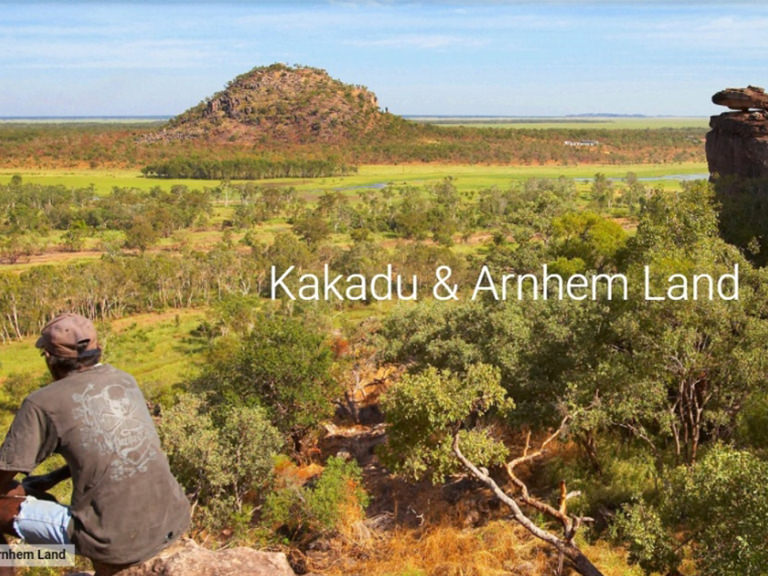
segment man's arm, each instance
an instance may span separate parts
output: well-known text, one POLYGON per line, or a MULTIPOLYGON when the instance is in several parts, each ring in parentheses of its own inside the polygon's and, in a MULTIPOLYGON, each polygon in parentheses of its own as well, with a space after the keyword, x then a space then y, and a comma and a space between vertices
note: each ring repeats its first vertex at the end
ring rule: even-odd
MULTIPOLYGON (((26 475, 55 451, 58 441, 58 437, 47 413, 28 397, 23 401, 21 406, 17 412, 0 449, 0 468, 10 471, 10 474, 1 474, 0 479, 0 488, 5 484, 9 484, 14 475, 20 471, 26 475)), ((52 481, 52 486, 57 482, 52 481)))
POLYGON ((36 476, 28 476, 21 482, 26 491, 34 491, 45 492, 49 490, 57 484, 71 477, 71 473, 69 467, 66 465, 47 474, 36 476))
POLYGON ((19 472, 13 471, 0 470, 0 493, 4 493, 11 489, 13 486, 10 485, 15 476, 19 472))

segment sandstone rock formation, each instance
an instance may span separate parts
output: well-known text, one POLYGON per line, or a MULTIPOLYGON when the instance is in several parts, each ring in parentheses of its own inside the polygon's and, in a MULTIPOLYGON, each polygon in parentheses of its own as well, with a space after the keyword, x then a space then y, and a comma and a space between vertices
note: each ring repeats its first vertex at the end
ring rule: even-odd
MULTIPOLYGON (((216 551, 206 549, 189 540, 184 540, 156 557, 136 566, 118 572, 115 576, 241 576, 246 574, 250 576, 296 576, 284 554, 260 551, 254 549, 242 547, 216 551)), ((89 573, 80 573, 72 576, 90 576, 89 573)))
POLYGON ((768 109, 768 96, 763 88, 755 86, 749 86, 746 88, 728 88, 718 92, 713 95, 712 100, 715 104, 722 105, 735 110, 746 111, 750 109, 768 109))
POLYGON ((711 175, 727 176, 732 175, 751 178, 768 177, 768 97, 762 89, 751 86, 745 89, 726 89, 713 95, 713 102, 739 110, 738 112, 726 112, 710 118, 711 129, 706 138, 706 155, 711 175))

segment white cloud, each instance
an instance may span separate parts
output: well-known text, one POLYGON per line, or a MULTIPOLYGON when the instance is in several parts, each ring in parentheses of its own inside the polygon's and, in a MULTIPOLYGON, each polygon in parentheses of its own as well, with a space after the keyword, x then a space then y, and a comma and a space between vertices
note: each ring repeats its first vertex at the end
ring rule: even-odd
POLYGON ((42 43, 19 44, 8 46, 3 49, 4 55, 0 63, 0 68, 9 69, 142 69, 152 70, 173 69, 192 69, 208 66, 216 61, 217 47, 211 43, 203 42, 172 40, 152 40, 140 39, 135 41, 125 42, 95 43, 87 41, 54 41, 42 43))
POLYGON ((347 44, 357 46, 400 48, 436 49, 451 48, 474 48, 489 45, 489 40, 475 37, 473 38, 440 34, 397 34, 391 36, 376 38, 366 38, 346 41, 347 44))
MULTIPOLYGON (((669 47, 687 47, 702 52, 715 52, 747 58, 762 56, 748 51, 758 48, 768 48, 768 16, 756 15, 754 10, 746 11, 733 7, 734 15, 716 15, 710 9, 701 12, 693 11, 687 14, 678 14, 666 16, 656 21, 649 19, 640 31, 625 25, 625 35, 637 38, 641 38, 649 42, 662 42, 669 47)), ((723 12, 721 7, 717 12, 723 12)))

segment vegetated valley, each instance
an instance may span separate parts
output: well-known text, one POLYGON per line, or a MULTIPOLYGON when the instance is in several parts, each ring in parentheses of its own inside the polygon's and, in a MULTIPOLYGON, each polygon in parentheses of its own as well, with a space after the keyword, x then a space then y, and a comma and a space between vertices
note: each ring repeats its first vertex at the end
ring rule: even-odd
POLYGON ((768 559, 766 464, 766 278, 757 247, 738 248, 721 239, 715 192, 706 180, 679 180, 668 175, 705 173, 704 128, 526 128, 443 126, 411 122, 382 110, 371 91, 332 79, 322 70, 276 65, 254 69, 168 123, 0 123, 0 339, 2 417, 6 426, 22 398, 48 378, 32 344, 41 326, 58 311, 73 310, 98 320, 108 361, 135 374, 152 405, 173 470, 195 504, 193 538, 211 547, 239 544, 285 551, 296 573, 394 575, 685 574, 760 574, 768 559), (668 292, 670 275, 730 275, 738 265, 739 299, 679 297, 682 287, 668 292), (539 288, 543 272, 563 278, 629 277, 625 298, 610 295, 605 282, 559 296, 553 279, 546 299, 539 288), (481 270, 507 287, 476 291, 481 270), (640 280, 646 267, 654 271, 647 290, 670 297, 650 301, 640 280))

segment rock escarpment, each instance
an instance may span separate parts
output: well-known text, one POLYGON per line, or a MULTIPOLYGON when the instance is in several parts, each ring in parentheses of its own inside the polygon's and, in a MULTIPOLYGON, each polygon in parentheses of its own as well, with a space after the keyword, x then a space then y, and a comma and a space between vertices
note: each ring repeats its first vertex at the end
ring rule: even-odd
POLYGON ((716 93, 712 98, 714 103, 738 110, 734 112, 726 112, 710 118, 711 129, 706 138, 706 153, 710 174, 714 176, 737 176, 751 178, 768 177, 768 97, 762 88, 750 86, 743 89, 730 88, 716 93))
POLYGON ((713 102, 738 110, 710 117, 711 131, 707 134, 706 151, 711 180, 714 184, 715 198, 719 206, 719 222, 720 234, 725 241, 742 249, 746 257, 758 266, 768 266, 768 235, 765 230, 768 219, 768 95, 760 88, 750 86, 743 89, 727 89, 713 95, 713 102))

